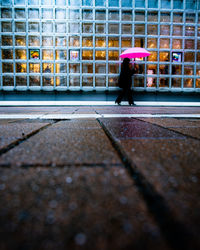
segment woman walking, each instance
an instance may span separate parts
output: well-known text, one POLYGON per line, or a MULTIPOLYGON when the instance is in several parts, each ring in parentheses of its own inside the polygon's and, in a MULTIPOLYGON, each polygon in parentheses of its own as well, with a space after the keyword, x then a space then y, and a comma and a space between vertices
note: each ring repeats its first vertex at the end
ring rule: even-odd
POLYGON ((124 58, 121 68, 121 72, 119 78, 119 87, 123 89, 122 90, 119 94, 115 102, 115 104, 116 102, 119 106, 123 97, 127 96, 129 104, 130 105, 134 105, 131 88, 132 84, 132 75, 136 72, 135 68, 131 68, 130 59, 128 58, 124 58))

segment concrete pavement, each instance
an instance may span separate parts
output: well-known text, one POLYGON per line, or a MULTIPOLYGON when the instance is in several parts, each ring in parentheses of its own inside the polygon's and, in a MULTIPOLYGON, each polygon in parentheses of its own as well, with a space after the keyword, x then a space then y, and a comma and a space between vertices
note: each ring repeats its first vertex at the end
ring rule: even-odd
POLYGON ((71 106, 68 107, 0 107, 0 171, 0 214, 1 232, 0 249, 71 249, 97 249, 101 250, 136 249, 157 249, 161 250, 170 249, 200 249, 199 237, 200 225, 200 167, 200 118, 200 107, 169 107, 89 106, 85 107, 71 106), (63 115, 76 115, 76 119, 64 119, 63 115), (98 118, 89 118, 89 115, 99 114, 98 118), (156 116, 145 117, 140 114, 151 114, 156 116), (119 115, 118 117, 104 116, 109 114, 119 115), (168 115, 168 118, 159 117, 159 115, 168 115), (137 114, 137 117, 130 117, 131 114, 137 114), (9 119, 2 118, 9 114, 9 119), (23 115, 20 119, 17 115, 23 115))

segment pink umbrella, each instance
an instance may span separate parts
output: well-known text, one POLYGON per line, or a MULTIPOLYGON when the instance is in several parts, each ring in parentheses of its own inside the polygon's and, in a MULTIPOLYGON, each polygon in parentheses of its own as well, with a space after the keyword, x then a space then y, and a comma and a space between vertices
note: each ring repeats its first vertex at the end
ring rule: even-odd
POLYGON ((135 48, 130 48, 125 50, 120 56, 122 58, 135 58, 146 57, 150 55, 150 53, 146 50, 143 48, 137 47, 133 47, 135 48))

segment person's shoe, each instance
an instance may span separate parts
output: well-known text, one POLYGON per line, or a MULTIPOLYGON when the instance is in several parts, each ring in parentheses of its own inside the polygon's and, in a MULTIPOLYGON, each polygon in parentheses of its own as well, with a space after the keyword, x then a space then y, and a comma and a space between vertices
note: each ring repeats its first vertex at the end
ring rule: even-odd
POLYGON ((133 103, 129 103, 130 106, 133 106, 135 104, 133 103))
POLYGON ((116 101, 115 100, 115 104, 121 105, 121 103, 116 101))

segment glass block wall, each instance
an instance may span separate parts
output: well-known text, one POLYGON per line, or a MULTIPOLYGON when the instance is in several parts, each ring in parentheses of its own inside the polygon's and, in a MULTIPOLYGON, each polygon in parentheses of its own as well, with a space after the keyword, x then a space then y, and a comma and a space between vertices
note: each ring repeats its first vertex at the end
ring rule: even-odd
POLYGON ((143 47, 150 51, 151 55, 147 58, 137 59, 137 73, 133 79, 133 86, 135 90, 149 90, 156 91, 171 90, 196 91, 200 90, 200 0, 194 0, 77 0, 0 0, 0 13, 1 17, 0 24, 1 35, 0 64, 0 89, 7 90, 55 90, 95 90, 113 90, 117 88, 117 80, 120 69, 120 61, 119 56, 127 47, 143 47))

